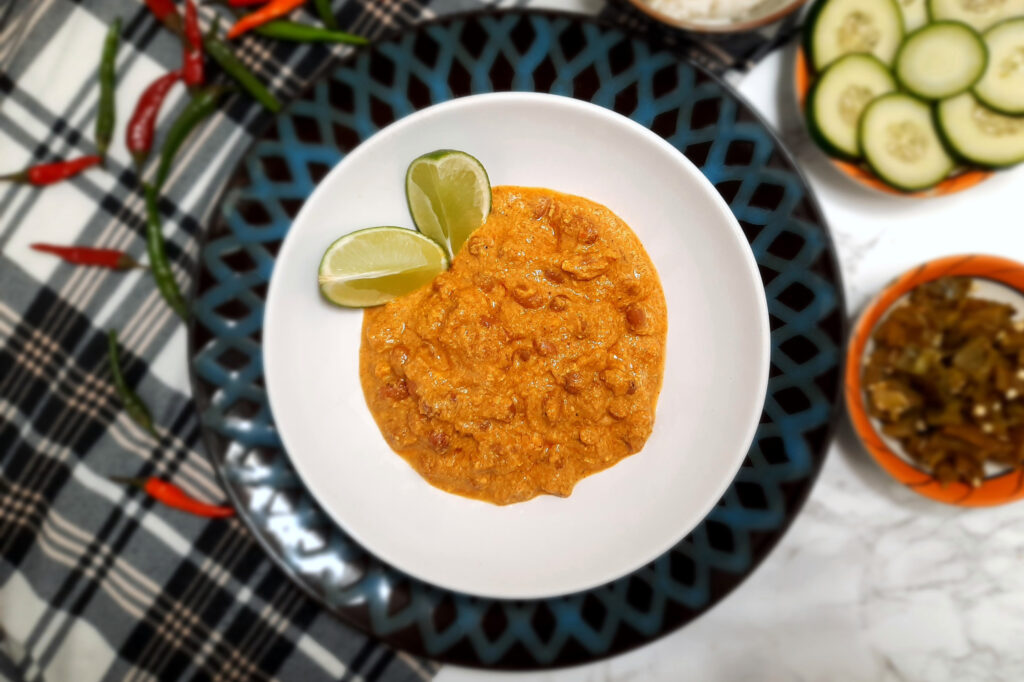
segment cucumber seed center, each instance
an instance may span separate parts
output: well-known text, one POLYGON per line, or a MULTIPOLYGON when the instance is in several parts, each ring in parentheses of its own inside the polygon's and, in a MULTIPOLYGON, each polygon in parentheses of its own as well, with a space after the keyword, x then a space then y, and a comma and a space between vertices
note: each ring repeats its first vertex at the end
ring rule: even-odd
POLYGON ((985 14, 995 10, 1005 4, 1006 0, 961 0, 961 5, 964 10, 979 14, 985 14))
POLYGON ((927 147, 927 138, 920 125, 911 121, 903 121, 896 123, 891 123, 886 127, 887 143, 886 148, 889 154, 902 161, 912 163, 921 159, 925 154, 927 147))
POLYGON ((865 86, 854 84, 850 84, 842 93, 839 99, 838 106, 841 119, 847 124, 851 126, 856 126, 864 109, 874 96, 871 90, 865 86))
POLYGON ((870 52, 879 41, 881 36, 880 32, 869 15, 860 11, 854 11, 847 15, 839 28, 838 35, 838 41, 843 52, 870 52))
POLYGON ((1024 45, 1017 47, 1005 58, 1001 62, 999 66, 999 74, 1000 78, 1008 78, 1016 76, 1024 70, 1024 45))
POLYGON ((986 134, 995 137, 1002 137, 1016 134, 1024 129, 1024 120, 999 114, 979 105, 975 104, 972 111, 972 119, 980 130, 986 134))

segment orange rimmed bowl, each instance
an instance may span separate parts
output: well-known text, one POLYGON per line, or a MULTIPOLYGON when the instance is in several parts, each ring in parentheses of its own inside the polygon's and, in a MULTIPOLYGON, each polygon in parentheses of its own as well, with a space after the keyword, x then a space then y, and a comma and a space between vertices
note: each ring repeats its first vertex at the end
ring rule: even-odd
MULTIPOLYGON (((992 171, 967 167, 928 189, 916 192, 905 192, 889 186, 863 165, 829 157, 832 164, 846 176, 869 188, 888 194, 906 197, 926 198, 950 195, 970 188, 986 180, 993 175, 992 171)), ((814 75, 807 59, 803 47, 798 47, 795 63, 795 88, 800 111, 803 115, 807 95, 814 81, 814 75)))
POLYGON ((996 506, 1024 499, 1024 468, 988 477, 977 487, 958 482, 943 485, 929 473, 913 465, 890 448, 883 439, 866 411, 861 381, 861 366, 871 335, 890 307, 917 286, 946 276, 960 276, 993 281, 1009 287, 1024 295, 1024 264, 1000 257, 987 255, 962 255, 940 258, 923 264, 905 273, 885 288, 868 306, 855 326, 847 350, 845 377, 845 395, 847 407, 857 435, 877 463, 893 478, 918 493, 935 501, 968 507, 996 506))

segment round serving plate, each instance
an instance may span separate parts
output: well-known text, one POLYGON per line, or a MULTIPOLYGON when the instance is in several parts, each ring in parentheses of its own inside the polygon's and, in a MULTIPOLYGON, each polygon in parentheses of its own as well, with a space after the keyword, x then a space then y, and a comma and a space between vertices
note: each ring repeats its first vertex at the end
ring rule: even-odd
POLYGON ((569 97, 538 93, 504 92, 461 97, 409 114, 364 142, 324 177, 292 223, 275 264, 265 304, 262 355, 269 402, 279 436, 295 470, 319 504, 351 538, 389 565, 435 586, 484 597, 534 599, 579 592, 615 580, 656 559, 700 523, 731 483, 753 438, 764 403, 771 347, 766 301, 757 265, 737 220, 713 186, 685 156, 647 128, 609 109, 569 97), (327 246, 344 234, 376 224, 410 224, 403 180, 408 160, 438 147, 468 150, 485 166, 491 185, 540 186, 598 199, 633 229, 657 269, 667 308, 666 354, 654 430, 639 453, 579 482, 567 499, 545 494, 505 507, 448 493, 432 486, 390 448, 368 407, 359 373, 364 311, 343 310, 325 300, 310 282, 327 246), (730 429, 707 429, 707 423, 729 423, 730 429))
POLYGON ((723 598, 768 554, 803 504, 823 461, 837 413, 845 315, 835 253, 820 211, 788 154, 751 109, 726 85, 680 57, 591 20, 556 13, 513 11, 446 18, 377 44, 331 69, 283 112, 255 142, 229 182, 202 247, 189 343, 193 359, 193 382, 208 451, 243 519, 279 566, 303 588, 344 620, 392 645, 423 656, 465 665, 523 669, 576 664, 614 654, 653 640, 685 624, 723 598), (566 596, 516 601, 473 597, 432 586, 401 573, 370 554, 332 522, 298 478, 276 434, 263 380, 262 327, 267 288, 278 250, 292 222, 318 182, 357 145, 402 116, 455 97, 506 90, 563 94, 611 109, 652 130, 693 161, 729 205, 750 244, 765 288, 771 331, 771 359, 767 397, 754 442, 730 487, 704 520, 687 537, 651 563, 611 583, 566 596))

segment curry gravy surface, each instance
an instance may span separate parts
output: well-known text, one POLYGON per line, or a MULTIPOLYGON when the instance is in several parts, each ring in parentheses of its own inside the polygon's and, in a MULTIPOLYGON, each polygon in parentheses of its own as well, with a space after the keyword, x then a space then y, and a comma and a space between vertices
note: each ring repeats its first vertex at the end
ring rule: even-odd
POLYGON ((492 213, 452 261, 451 268, 417 291, 365 312, 359 370, 366 401, 387 443, 433 485, 453 493, 500 504, 524 501, 541 494, 568 496, 580 480, 640 450, 651 433, 662 377, 667 327, 665 299, 655 268, 633 230, 607 208, 587 199, 543 189, 502 186, 493 188, 492 213))

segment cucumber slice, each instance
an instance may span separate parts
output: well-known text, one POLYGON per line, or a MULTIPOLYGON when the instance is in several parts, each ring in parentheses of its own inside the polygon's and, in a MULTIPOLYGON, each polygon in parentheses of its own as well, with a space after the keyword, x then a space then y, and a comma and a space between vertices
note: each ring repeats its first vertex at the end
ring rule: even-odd
POLYGON ((898 5, 902 15, 904 24, 904 29, 907 33, 913 31, 925 25, 929 21, 927 4, 927 0, 898 0, 898 5))
POLYGON ((982 77, 974 88, 975 95, 988 107, 1005 114, 1024 114, 1024 16, 1002 22, 992 27, 983 35, 989 51, 989 64, 982 77))
POLYGON ((954 167, 954 162, 944 148, 934 126, 930 107, 924 102, 904 93, 891 93, 877 98, 865 109, 860 122, 860 143, 866 161, 877 176, 895 188, 906 191, 915 191, 929 188, 945 178, 954 167))
POLYGON ((921 98, 934 100, 947 98, 965 91, 977 82, 985 71, 988 60, 988 52, 981 36, 969 26, 961 22, 941 21, 924 26, 908 36, 901 46, 895 60, 895 75, 904 89, 921 98))
POLYGON ((890 64, 903 38, 903 19, 895 0, 820 0, 812 9, 805 25, 805 49, 815 70, 821 72, 832 62, 844 55, 854 53, 871 53, 886 64, 890 64))
POLYGON ((936 106, 936 118, 940 133, 947 144, 954 153, 972 163, 989 167, 1004 167, 1024 161, 1024 117, 1013 117, 1004 115, 990 109, 977 100, 971 93, 964 93, 953 98, 942 101, 936 106))
POLYGON ((928 0, 929 15, 933 21, 946 20, 958 21, 966 23, 978 31, 982 32, 997 23, 1005 19, 1024 14, 1024 0, 928 0))
POLYGON ((842 57, 832 63, 819 78, 807 98, 806 113, 809 131, 827 153, 849 160, 860 158, 861 152, 858 140, 858 126, 861 115, 869 103, 878 96, 896 90, 896 82, 887 67, 874 56, 867 54, 851 54, 842 57))

